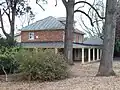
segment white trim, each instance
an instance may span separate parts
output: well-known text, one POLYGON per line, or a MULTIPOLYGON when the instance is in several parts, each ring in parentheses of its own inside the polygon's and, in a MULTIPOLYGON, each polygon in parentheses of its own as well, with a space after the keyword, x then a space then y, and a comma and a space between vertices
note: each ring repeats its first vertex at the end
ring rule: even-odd
POLYGON ((34 32, 29 32, 28 37, 29 40, 34 40, 35 38, 34 32))
POLYGON ((56 47, 55 49, 55 54, 57 54, 58 53, 58 49, 56 47))
POLYGON ((82 64, 84 64, 84 48, 82 48, 82 64))
POLYGON ((73 42, 76 42, 76 34, 74 32, 73 37, 73 42))
POLYGON ((65 32, 63 30, 63 43, 65 40, 65 32))
POLYGON ((95 61, 95 48, 93 48, 93 61, 95 61))
POLYGON ((91 58, 91 49, 89 47, 88 52, 88 62, 92 61, 90 60, 91 58))
POLYGON ((97 49, 97 60, 99 60, 99 49, 97 49))

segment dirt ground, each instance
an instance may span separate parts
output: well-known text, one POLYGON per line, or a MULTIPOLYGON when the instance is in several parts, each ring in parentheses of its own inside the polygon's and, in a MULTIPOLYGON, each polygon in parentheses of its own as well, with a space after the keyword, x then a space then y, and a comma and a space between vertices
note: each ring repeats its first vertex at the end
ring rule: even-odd
POLYGON ((72 74, 70 78, 63 80, 51 82, 42 82, 44 83, 34 82, 29 83, 27 82, 0 82, 0 90, 120 90, 120 61, 114 61, 114 70, 118 76, 104 77, 95 77, 96 74, 98 70, 99 62, 97 62, 89 64, 81 65, 80 62, 76 62, 75 65, 72 66, 70 70, 71 70, 72 74))

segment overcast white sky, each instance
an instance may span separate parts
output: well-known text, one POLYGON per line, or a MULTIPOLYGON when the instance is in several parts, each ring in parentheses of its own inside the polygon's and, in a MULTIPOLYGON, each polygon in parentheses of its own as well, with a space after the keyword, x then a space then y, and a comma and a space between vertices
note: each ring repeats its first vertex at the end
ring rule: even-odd
MULTIPOLYGON (((58 17, 65 17, 66 15, 66 11, 64 6, 62 2, 62 0, 58 0, 58 3, 56 7, 55 6, 55 0, 48 0, 48 3, 46 4, 42 4, 42 5, 45 10, 44 12, 38 5, 37 5, 35 1, 37 0, 28 0, 30 1, 29 5, 33 8, 32 9, 36 16, 35 15, 35 19, 34 22, 38 20, 42 19, 49 16, 58 17)), ((17 30, 18 29, 22 28, 21 27, 21 23, 18 18, 16 21, 17 30)), ((88 10, 88 6, 87 5, 81 10, 86 11, 88 10)), ((87 22, 85 23, 88 23, 89 25, 89 20, 86 18, 83 19, 87 22)), ((94 0, 85 0, 91 3, 93 3, 94 0)), ((80 15, 80 13, 76 13, 75 16, 75 20, 76 18, 76 17, 80 15)), ((9 26, 7 25, 6 25, 7 27, 9 26)), ((75 0, 78 1, 80 0, 75 0)), ((105 1, 107 0, 103 0, 105 1)))

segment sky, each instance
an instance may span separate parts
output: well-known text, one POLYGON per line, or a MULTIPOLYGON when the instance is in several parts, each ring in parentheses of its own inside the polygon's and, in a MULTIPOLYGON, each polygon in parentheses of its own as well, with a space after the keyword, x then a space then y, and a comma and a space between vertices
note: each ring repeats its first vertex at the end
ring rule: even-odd
MULTIPOLYGON (((64 6, 62 2, 62 0, 58 0, 58 3, 56 7, 55 4, 56 4, 55 0, 48 0, 48 3, 46 4, 44 4, 41 2, 42 7, 46 10, 44 11, 37 5, 35 1, 37 0, 29 0, 30 3, 28 4, 31 6, 33 13, 34 11, 35 17, 35 18, 33 22, 37 21, 38 20, 43 19, 49 16, 58 17, 66 17, 66 11, 64 6)), ((16 29, 16 32, 14 33, 17 33, 17 29, 18 29, 22 28, 22 24, 23 21, 24 23, 24 18, 21 19, 22 20, 23 20, 22 22, 20 20, 19 18, 17 18, 15 24, 16 22, 16 27, 15 25, 16 29)), ((83 18, 86 22, 89 26, 90 25, 89 20, 88 18, 84 17, 83 18)), ((75 20, 79 20, 77 19, 81 14, 80 13, 76 13, 75 16, 75 20)), ((89 8, 86 4, 85 7, 81 9, 84 11, 88 11, 88 7, 89 8)), ((92 4, 94 0, 85 0, 88 2, 92 4)), ((81 31, 82 31, 80 27, 78 26, 80 25, 76 25, 81 31)), ((5 27, 9 28, 8 24, 5 25, 7 26, 5 27)), ((6 20, 7 20, 5 16, 4 20, 5 18, 5 24, 6 22, 6 20)), ((76 8, 79 6, 74 7, 76 8)), ((2 33, 1 30, 0 33, 2 33)), ((80 0, 75 0, 78 1, 80 0)), ((26 25, 25 23, 24 26, 26 25)))
MULTIPOLYGON (((58 0, 58 2, 57 6, 55 6, 56 2, 55 4, 55 0, 48 0, 48 3, 46 4, 41 3, 43 2, 40 3, 45 10, 44 12, 38 5, 37 5, 35 1, 37 0, 29 0, 30 4, 29 2, 29 6, 31 6, 32 10, 35 15, 35 18, 33 22, 35 22, 35 21, 43 19, 49 16, 58 17, 65 17, 66 15, 65 7, 64 6, 62 2, 62 0, 58 0)), ((20 30, 21 26, 21 21, 20 23, 19 18, 17 21, 18 25, 17 23, 17 28, 19 28, 20 30)))

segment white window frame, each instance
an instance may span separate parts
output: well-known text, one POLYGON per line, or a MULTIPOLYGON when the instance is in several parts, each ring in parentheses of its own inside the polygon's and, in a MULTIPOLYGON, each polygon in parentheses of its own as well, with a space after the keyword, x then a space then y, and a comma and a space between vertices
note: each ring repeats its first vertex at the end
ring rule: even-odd
POLYGON ((72 35, 74 36, 74 40, 72 41, 76 42, 76 34, 72 35))
POLYGON ((35 39, 34 32, 29 32, 29 36, 28 39, 30 40, 34 40, 35 39))
POLYGON ((65 40, 64 41, 65 38, 65 32, 63 30, 63 43, 65 40))

